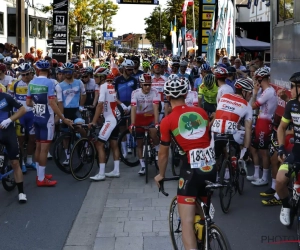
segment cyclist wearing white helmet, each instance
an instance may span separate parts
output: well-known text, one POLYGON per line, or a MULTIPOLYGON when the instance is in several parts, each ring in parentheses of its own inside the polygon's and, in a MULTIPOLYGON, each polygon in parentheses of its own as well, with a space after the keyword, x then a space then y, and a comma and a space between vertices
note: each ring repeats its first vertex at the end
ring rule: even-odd
POLYGON ((217 97, 217 103, 218 103, 220 99, 224 94, 229 93, 233 94, 234 92, 232 88, 228 85, 227 85, 225 81, 228 76, 228 72, 226 68, 220 67, 219 67, 215 69, 214 74, 217 81, 217 86, 219 87, 217 97))

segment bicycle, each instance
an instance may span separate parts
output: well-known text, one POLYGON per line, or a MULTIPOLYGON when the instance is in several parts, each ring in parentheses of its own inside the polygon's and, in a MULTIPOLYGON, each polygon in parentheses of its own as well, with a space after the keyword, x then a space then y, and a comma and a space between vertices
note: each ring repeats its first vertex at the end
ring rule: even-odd
POLYGON ((246 173, 245 169, 236 165, 241 165, 240 146, 236 142, 231 139, 231 135, 223 135, 223 140, 227 141, 226 147, 226 151, 228 156, 227 158, 222 157, 223 158, 219 176, 220 176, 220 183, 225 186, 220 188, 219 195, 220 200, 221 208, 224 213, 228 213, 232 198, 237 192, 241 195, 243 194, 244 184, 246 173), (235 151, 235 155, 231 155, 232 147, 235 151), (228 198, 227 204, 226 202, 226 198, 228 198))
MULTIPOLYGON (((150 164, 151 166, 153 162, 157 171, 158 169, 158 167, 156 157, 156 150, 151 137, 150 138, 149 130, 152 128, 154 128, 154 125, 149 125, 151 126, 135 126, 135 130, 133 130, 133 137, 136 141, 136 133, 137 129, 141 129, 144 130, 143 143, 143 155, 145 166, 145 179, 146 185, 148 182, 148 169, 150 164)), ((136 156, 136 151, 134 147, 134 156, 136 156)))
MULTIPOLYGON (((99 166, 98 156, 98 152, 95 148, 94 144, 97 140, 98 134, 96 130, 100 131, 103 126, 93 126, 87 133, 87 138, 82 138, 76 141, 71 151, 70 158, 70 171, 72 175, 75 179, 80 181, 86 179, 90 174, 93 168, 95 158, 97 162, 97 166, 99 166)), ((110 154, 110 148, 108 140, 104 145, 106 156, 106 162, 107 164, 110 154)), ((81 124, 82 128, 88 129, 88 124, 81 124)))
POLYGON ((7 150, 6 152, 5 146, 0 144, 0 179, 2 182, 3 188, 7 191, 12 191, 16 186, 16 184, 14 178, 13 170, 11 166, 9 165, 8 164, 8 159, 7 150))
MULTIPOLYGON (((223 185, 218 183, 213 183, 209 181, 205 181, 207 185, 205 189, 207 190, 207 203, 203 202, 198 196, 196 202, 201 208, 202 212, 204 216, 204 223, 200 221, 200 215, 195 214, 194 224, 195 230, 195 236, 197 240, 197 249, 202 250, 208 250, 215 249, 212 241, 216 240, 219 247, 221 247, 217 249, 229 250, 231 249, 230 245, 225 234, 221 230, 213 221, 215 210, 211 202, 211 197, 214 189, 218 189, 223 187, 223 185)), ((173 247, 176 250, 184 249, 181 235, 182 231, 181 226, 181 220, 178 214, 177 203, 177 195, 172 200, 170 205, 169 214, 169 226, 171 239, 173 247), (176 242, 176 238, 180 240, 180 242, 176 242)), ((165 178, 160 182, 160 187, 159 191, 163 193, 166 196, 170 195, 164 191, 164 182, 166 181, 179 180, 179 176, 175 176, 177 177, 165 178)))

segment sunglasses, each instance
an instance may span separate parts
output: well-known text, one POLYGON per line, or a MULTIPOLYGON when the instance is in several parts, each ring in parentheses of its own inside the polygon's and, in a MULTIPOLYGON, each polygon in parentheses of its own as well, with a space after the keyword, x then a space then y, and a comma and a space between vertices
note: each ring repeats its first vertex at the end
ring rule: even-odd
POLYGON ((152 86, 150 85, 152 84, 143 84, 143 86, 148 87, 152 86))
POLYGON ((73 74, 73 71, 69 70, 65 70, 67 71, 63 71, 63 74, 73 74))
POLYGON ((30 73, 22 74, 20 75, 23 77, 28 76, 32 73, 28 72, 30 73))
POLYGON ((136 64, 141 63, 138 61, 132 61, 136 64))
POLYGON ((84 75, 86 76, 82 76, 81 78, 88 78, 88 75, 84 75))
POLYGON ((133 71, 133 69, 125 69, 128 71, 133 71))
POLYGON ((156 69, 160 69, 160 65, 154 65, 153 68, 156 69))

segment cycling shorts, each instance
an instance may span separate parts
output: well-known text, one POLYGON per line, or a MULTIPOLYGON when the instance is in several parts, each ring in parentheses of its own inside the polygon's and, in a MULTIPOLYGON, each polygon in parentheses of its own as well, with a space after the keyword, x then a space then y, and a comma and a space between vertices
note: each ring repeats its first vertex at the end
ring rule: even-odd
POLYGON ((9 159, 10 160, 18 160, 19 158, 19 146, 17 138, 15 126, 11 125, 6 129, 0 129, 0 143, 4 145, 6 149, 9 159))
POLYGON ((251 146, 256 149, 269 149, 269 145, 271 141, 272 127, 272 121, 268 119, 264 119, 258 118, 254 129, 254 136, 252 140, 251 146))
POLYGON ((109 139, 116 140, 118 139, 119 132, 119 128, 117 125, 117 121, 114 115, 110 115, 106 117, 105 116, 105 121, 99 133, 98 138, 99 141, 104 142, 108 141, 109 139))
POLYGON ((227 134, 216 134, 215 132, 214 136, 215 144, 215 154, 216 158, 219 158, 222 153, 228 142, 229 139, 230 143, 231 141, 233 146, 239 153, 240 144, 236 142, 233 135, 227 134))
POLYGON ((17 120, 16 128, 16 132, 17 136, 25 136, 25 133, 28 133, 29 135, 33 135, 35 134, 35 130, 33 125, 34 115, 32 111, 29 111, 23 116, 17 120))
MULTIPOLYGON (((64 117, 67 119, 69 119, 73 121, 78 118, 82 118, 81 114, 79 110, 79 108, 64 108, 64 117)), ((63 123, 62 126, 64 128, 68 127, 67 125, 63 123)))
MULTIPOLYGON (((144 116, 144 114, 137 114, 136 117, 136 121, 135 126, 149 126, 154 125, 154 115, 152 116, 144 116)), ((136 136, 138 139, 142 139, 144 136, 145 131, 141 128, 136 128, 136 136)))
POLYGON ((210 166, 210 171, 205 172, 199 169, 192 169, 189 164, 186 155, 182 157, 182 165, 180 169, 180 178, 178 183, 177 198, 178 203, 182 204, 193 205, 196 203, 196 197, 207 197, 207 192, 205 189, 206 185, 205 181, 207 180, 215 183, 216 177, 216 166, 210 166))
POLYGON ((51 115, 47 123, 40 123, 34 122, 36 141, 36 142, 43 143, 50 143, 52 140, 53 139, 55 126, 54 121, 54 115, 51 115))
POLYGON ((217 104, 212 104, 205 101, 203 101, 203 108, 207 113, 209 115, 215 112, 216 112, 217 104))

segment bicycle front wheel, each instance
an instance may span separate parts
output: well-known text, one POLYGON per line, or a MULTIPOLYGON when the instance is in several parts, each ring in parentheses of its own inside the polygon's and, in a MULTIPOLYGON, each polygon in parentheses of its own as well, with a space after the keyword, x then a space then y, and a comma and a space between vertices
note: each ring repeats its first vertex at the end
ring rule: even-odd
POLYGON ((220 183, 223 185, 225 185, 225 187, 220 188, 219 194, 220 202, 222 210, 224 213, 228 213, 231 201, 233 191, 232 188, 232 183, 233 181, 231 163, 230 164, 229 160, 225 159, 222 164, 221 170, 220 173, 220 183))
POLYGON ((79 181, 86 179, 90 174, 93 168, 93 166, 96 154, 94 146, 94 144, 86 138, 82 138, 75 143, 73 148, 72 149, 70 157, 70 169, 72 176, 77 180, 81 180, 79 181))
POLYGON ((208 249, 215 250, 231 250, 231 248, 228 240, 226 236, 217 225, 213 224, 209 226, 208 233, 208 238, 204 240, 208 240, 208 249))
POLYGON ((182 235, 181 222, 178 210, 177 200, 177 196, 175 196, 172 201, 170 206, 169 213, 169 225, 171 241, 173 246, 174 250, 184 250, 184 246, 182 240, 182 235))
MULTIPOLYGON (((123 140, 126 141, 127 141, 127 135, 130 134, 129 130, 127 129, 121 133, 118 138, 118 146, 119 148, 121 161, 125 163, 127 166, 131 167, 138 166, 139 164, 139 160, 137 155, 133 153, 131 154, 124 154, 126 153, 121 150, 123 150, 122 145, 123 140), (127 155, 126 156, 126 157, 123 156, 127 155)), ((133 152, 136 152, 136 143, 131 137, 130 143, 133 145, 130 145, 131 148, 133 152)))
POLYGON ((2 178, 2 184, 4 189, 9 192, 10 191, 11 191, 16 187, 16 183, 14 179, 14 176, 13 171, 11 166, 4 166, 6 167, 2 167, 1 172, 2 175, 6 175, 6 176, 2 178))
MULTIPOLYGON (((66 132, 68 133, 64 133, 59 137, 58 137, 54 144, 54 150, 53 148, 54 157, 54 161, 56 165, 59 169, 65 173, 69 174, 70 173, 70 169, 69 164, 64 163, 67 159, 65 151, 63 144, 63 142, 65 139, 69 140, 69 145, 71 142, 70 143, 71 137, 72 137, 70 132, 66 132)), ((69 147, 71 147, 70 145, 69 147)))

